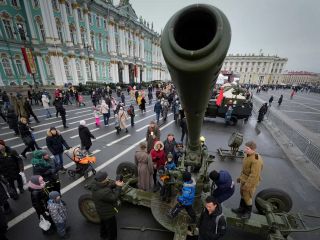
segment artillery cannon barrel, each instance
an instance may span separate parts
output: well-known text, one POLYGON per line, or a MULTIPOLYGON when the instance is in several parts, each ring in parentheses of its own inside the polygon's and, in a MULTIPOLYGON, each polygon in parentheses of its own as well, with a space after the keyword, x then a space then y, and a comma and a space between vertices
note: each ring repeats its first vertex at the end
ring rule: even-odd
POLYGON ((161 46, 164 58, 173 81, 176 87, 187 119, 188 135, 188 148, 190 152, 199 153, 201 148, 199 141, 203 119, 208 104, 209 98, 210 86, 215 83, 230 44, 231 38, 231 30, 230 25, 225 15, 218 9, 210 5, 202 4, 195 4, 184 8, 173 15, 166 25, 162 34, 161 41, 161 46))

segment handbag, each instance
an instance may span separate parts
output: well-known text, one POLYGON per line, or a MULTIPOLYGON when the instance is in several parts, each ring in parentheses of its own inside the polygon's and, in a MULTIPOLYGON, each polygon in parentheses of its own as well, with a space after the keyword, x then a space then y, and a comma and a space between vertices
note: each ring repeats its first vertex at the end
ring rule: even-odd
POLYGON ((22 140, 26 146, 31 145, 33 141, 32 136, 29 135, 24 137, 23 136, 22 140))
POLYGON ((51 225, 50 221, 46 220, 43 216, 44 215, 40 215, 40 219, 39 226, 42 230, 47 231, 50 229, 51 225))

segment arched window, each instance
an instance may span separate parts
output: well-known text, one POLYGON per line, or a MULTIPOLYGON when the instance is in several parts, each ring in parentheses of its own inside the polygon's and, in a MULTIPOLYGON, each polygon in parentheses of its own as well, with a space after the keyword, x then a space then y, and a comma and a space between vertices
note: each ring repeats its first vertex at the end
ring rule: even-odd
POLYGON ((2 19, 2 21, 5 31, 6 35, 8 39, 14 39, 14 37, 12 23, 9 19, 5 18, 7 19, 2 19))
POLYGON ((47 56, 45 60, 46 64, 46 68, 48 76, 53 76, 53 69, 51 61, 49 57, 47 56))
POLYGON ((70 8, 70 4, 67 0, 65 3, 67 15, 70 16, 72 15, 71 6, 70 8))
POLYGON ((71 77, 70 68, 69 62, 67 58, 66 57, 63 59, 64 65, 64 67, 67 78, 71 77))
POLYGON ((45 41, 46 35, 44 27, 43 22, 40 16, 37 16, 36 19, 38 30, 40 34, 40 37, 42 41, 45 41))
POLYGON ((11 77, 13 76, 13 73, 12 68, 10 62, 8 58, 2 58, 2 66, 6 75, 6 76, 11 77))
POLYGON ((39 0, 33 0, 32 2, 33 4, 34 9, 35 8, 39 8, 39 0))
POLYGON ((18 72, 18 75, 21 76, 25 76, 26 74, 25 69, 21 60, 19 56, 18 56, 15 61, 18 72))
POLYGON ((71 40, 74 45, 78 44, 77 43, 76 29, 74 25, 70 25, 69 27, 70 31, 71 40))
POLYGON ((76 67, 77 73, 78 78, 82 78, 81 69, 79 61, 77 59, 76 63, 76 67))

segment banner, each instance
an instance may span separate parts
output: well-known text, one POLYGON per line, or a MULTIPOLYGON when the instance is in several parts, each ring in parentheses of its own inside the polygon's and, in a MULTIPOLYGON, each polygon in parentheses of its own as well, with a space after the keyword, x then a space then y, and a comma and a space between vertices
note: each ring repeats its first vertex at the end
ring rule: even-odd
POLYGON ((28 73, 33 74, 37 73, 36 72, 36 64, 35 64, 33 56, 30 48, 21 48, 21 49, 24 59, 27 69, 28 73))

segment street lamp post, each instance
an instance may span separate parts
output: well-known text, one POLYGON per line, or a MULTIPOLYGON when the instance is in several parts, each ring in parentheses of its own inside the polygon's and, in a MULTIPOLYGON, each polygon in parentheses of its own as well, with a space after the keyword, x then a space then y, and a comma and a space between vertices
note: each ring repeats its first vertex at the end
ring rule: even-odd
POLYGON ((88 60, 89 68, 91 79, 92 82, 93 80, 92 75, 92 71, 90 61, 90 54, 89 49, 91 52, 91 47, 89 46, 87 42, 85 42, 84 45, 84 47, 87 51, 88 60))

